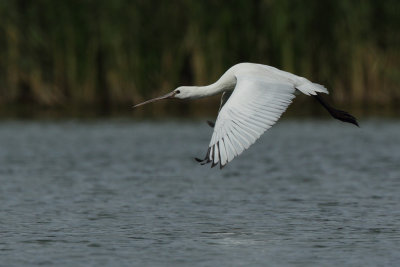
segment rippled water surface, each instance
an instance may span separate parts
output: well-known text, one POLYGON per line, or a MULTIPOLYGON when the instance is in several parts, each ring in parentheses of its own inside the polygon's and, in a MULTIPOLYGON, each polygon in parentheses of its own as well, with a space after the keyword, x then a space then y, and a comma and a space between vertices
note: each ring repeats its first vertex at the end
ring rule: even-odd
POLYGON ((198 165, 192 157, 205 155, 212 130, 203 122, 138 122, 127 120, 107 120, 103 121, 70 121, 54 122, 0 121, 0 266, 38 265, 61 266, 91 266, 96 265, 135 266, 272 266, 276 265, 317 266, 395 266, 400 264, 400 121, 361 120, 361 129, 335 121, 282 121, 266 133, 256 144, 222 170, 198 165))

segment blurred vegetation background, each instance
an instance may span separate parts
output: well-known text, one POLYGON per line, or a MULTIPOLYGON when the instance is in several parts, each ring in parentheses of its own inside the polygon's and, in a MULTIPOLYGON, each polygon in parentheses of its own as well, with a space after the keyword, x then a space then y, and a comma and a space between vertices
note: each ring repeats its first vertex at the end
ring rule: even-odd
MULTIPOLYGON (((131 104, 170 91, 180 85, 204 85, 215 81, 230 66, 240 62, 256 62, 274 66, 300 75, 327 86, 331 92, 330 100, 340 107, 349 109, 357 114, 400 114, 400 1, 396 0, 324 0, 238 0, 234 1, 192 0, 153 1, 147 0, 0 0, 0 113, 7 114, 23 110, 27 113, 37 110, 55 110, 59 112, 85 112, 92 111, 108 114, 123 110, 131 112, 131 104)), ((218 105, 218 98, 208 101, 196 101, 194 105, 186 103, 174 104, 160 103, 137 112, 148 112, 158 114, 171 109, 181 113, 194 114, 209 111, 211 105, 218 105)), ((307 102, 306 98, 299 99, 293 110, 302 110, 307 102)))

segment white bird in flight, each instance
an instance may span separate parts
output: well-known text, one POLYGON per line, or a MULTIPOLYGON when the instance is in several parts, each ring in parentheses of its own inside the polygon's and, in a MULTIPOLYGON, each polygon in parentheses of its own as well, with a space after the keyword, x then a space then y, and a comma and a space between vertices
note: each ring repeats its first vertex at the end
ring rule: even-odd
POLYGON ((206 86, 182 86, 163 96, 135 105, 136 107, 162 99, 196 99, 211 96, 222 93, 221 103, 216 123, 208 122, 214 129, 205 159, 195 159, 202 164, 211 163, 211 168, 219 164, 221 168, 251 146, 266 130, 273 126, 290 104, 298 92, 314 96, 323 107, 327 109, 331 116, 336 119, 358 125, 356 119, 347 112, 335 109, 322 100, 318 93, 324 93, 328 94, 328 90, 323 86, 312 82, 304 78, 270 66, 252 63, 241 63, 231 67, 213 84, 206 86))

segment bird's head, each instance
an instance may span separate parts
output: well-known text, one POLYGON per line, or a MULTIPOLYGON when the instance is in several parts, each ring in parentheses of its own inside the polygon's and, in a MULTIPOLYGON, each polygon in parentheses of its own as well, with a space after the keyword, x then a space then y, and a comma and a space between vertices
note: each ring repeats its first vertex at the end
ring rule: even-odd
POLYGON ((174 98, 181 99, 190 99, 197 98, 198 94, 198 92, 197 87, 193 86, 181 86, 179 87, 173 91, 175 94, 174 98))
POLYGON ((168 99, 186 99, 195 98, 196 94, 195 93, 195 89, 194 87, 186 86, 180 86, 171 92, 165 95, 152 99, 149 100, 133 106, 135 108, 142 105, 154 102, 159 100, 168 99))

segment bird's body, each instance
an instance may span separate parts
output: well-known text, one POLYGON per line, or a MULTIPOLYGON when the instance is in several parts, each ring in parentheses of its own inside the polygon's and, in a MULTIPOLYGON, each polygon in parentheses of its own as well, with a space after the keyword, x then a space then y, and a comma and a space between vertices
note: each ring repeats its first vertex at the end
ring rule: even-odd
POLYGON ((238 77, 244 77, 246 76, 252 79, 258 79, 267 80, 270 82, 281 83, 293 86, 293 90, 297 89, 307 95, 314 94, 317 92, 328 93, 327 89, 320 85, 311 82, 304 78, 288 72, 269 66, 260 64, 248 63, 239 63, 230 68, 221 76, 219 80, 212 84, 207 86, 182 86, 176 89, 181 91, 181 94, 175 96, 178 98, 185 99, 196 99, 210 96, 225 92, 233 91, 237 84, 238 77), (185 89, 187 93, 184 93, 185 89))
POLYGON ((213 84, 206 86, 183 86, 179 87, 169 94, 143 103, 136 106, 166 98, 197 99, 222 93, 221 105, 207 153, 204 159, 199 161, 203 164, 212 162, 212 166, 219 164, 221 168, 240 154, 251 145, 268 129, 277 121, 292 101, 296 93, 300 92, 309 95, 315 96, 318 100, 330 113, 334 118, 358 125, 355 118, 345 112, 334 109, 324 102, 317 94, 322 93, 328 93, 327 89, 321 85, 312 82, 302 77, 266 65, 250 63, 241 63, 231 67, 213 84))

